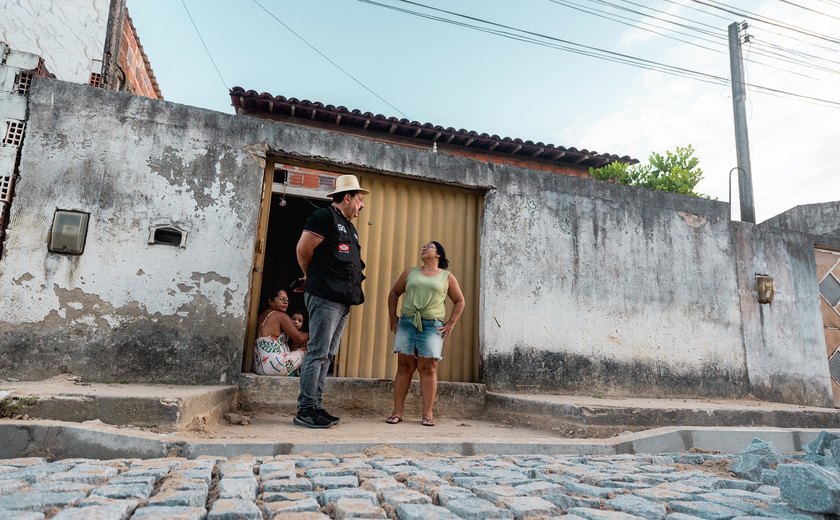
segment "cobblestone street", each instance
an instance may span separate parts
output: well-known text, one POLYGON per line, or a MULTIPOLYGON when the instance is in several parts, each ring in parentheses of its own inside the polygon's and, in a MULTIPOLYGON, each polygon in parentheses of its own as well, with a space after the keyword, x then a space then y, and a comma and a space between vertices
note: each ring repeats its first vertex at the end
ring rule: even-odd
POLYGON ((832 456, 837 437, 825 434, 806 446, 806 453, 782 455, 771 443, 755 441, 741 454, 690 452, 655 455, 623 455, 601 456, 492 455, 476 456, 435 455, 395 450, 387 447, 349 456, 281 456, 261 458, 244 457, 228 460, 206 457, 195 460, 179 458, 97 460, 77 459, 49 462, 42 458, 0 459, 0 519, 203 519, 220 520, 237 519, 396 518, 407 520, 515 518, 634 518, 683 520, 765 517, 801 519, 832 518, 794 508, 805 507, 812 511, 838 511, 838 489, 829 489, 836 474, 823 468, 832 456), (827 477, 829 488, 818 480, 827 477))

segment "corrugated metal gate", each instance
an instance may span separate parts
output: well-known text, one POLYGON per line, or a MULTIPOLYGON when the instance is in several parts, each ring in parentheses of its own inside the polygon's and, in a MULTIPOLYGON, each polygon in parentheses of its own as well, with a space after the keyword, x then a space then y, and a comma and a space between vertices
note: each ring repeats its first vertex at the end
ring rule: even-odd
MULTIPOLYGON (((358 175, 362 186, 372 191, 366 198, 366 206, 356 223, 362 246, 362 256, 367 265, 364 286, 366 302, 352 310, 339 354, 337 375, 351 377, 392 378, 396 370, 397 356, 392 353, 393 335, 389 329, 387 300, 391 287, 404 268, 420 264, 419 251, 421 244, 436 239, 445 247, 450 261, 449 270, 458 278, 467 302, 466 308, 455 330, 444 346, 444 359, 439 366, 439 380, 473 382, 478 378, 478 303, 479 227, 484 196, 474 191, 430 183, 362 174, 358 175)), ((451 302, 447 301, 447 317, 451 309, 451 302)))
POLYGON ((823 320, 826 344, 834 403, 835 407, 840 408, 840 252, 817 249, 815 251, 820 294, 820 303, 823 320))

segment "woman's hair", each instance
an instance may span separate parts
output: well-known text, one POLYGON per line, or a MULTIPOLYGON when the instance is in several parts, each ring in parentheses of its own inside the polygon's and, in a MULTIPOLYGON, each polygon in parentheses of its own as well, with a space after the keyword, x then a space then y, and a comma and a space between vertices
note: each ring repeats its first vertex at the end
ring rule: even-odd
POLYGON ((269 307, 268 301, 277 297, 279 292, 283 291, 287 293, 288 297, 288 292, 284 287, 280 286, 271 287, 263 292, 259 307, 261 312, 269 307))
POLYGON ((447 269, 449 264, 449 260, 447 259, 445 249, 440 243, 436 241, 430 242, 435 245, 438 254, 440 258, 438 260, 438 266, 443 269, 447 269))

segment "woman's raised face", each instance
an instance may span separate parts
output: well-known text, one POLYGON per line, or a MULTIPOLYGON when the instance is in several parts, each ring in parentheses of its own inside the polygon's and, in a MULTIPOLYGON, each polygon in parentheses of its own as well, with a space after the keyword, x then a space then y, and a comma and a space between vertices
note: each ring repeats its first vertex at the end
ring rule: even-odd
POLYGON ((288 295, 285 291, 281 290, 273 299, 269 301, 271 309, 282 311, 285 312, 289 306, 289 300, 288 295))

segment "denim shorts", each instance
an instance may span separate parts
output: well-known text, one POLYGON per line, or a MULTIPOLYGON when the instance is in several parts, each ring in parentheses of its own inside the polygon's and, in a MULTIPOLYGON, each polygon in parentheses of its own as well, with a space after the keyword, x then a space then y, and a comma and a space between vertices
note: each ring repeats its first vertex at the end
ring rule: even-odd
POLYGON ((444 325, 442 320, 422 320, 423 331, 418 331, 414 325, 412 318, 404 316, 399 319, 394 344, 393 352, 408 355, 424 358, 442 359, 443 336, 437 330, 444 325))

